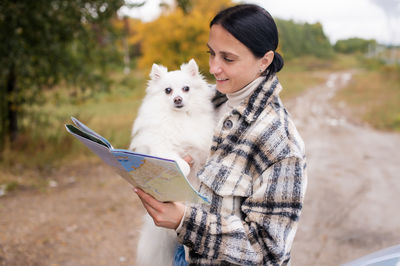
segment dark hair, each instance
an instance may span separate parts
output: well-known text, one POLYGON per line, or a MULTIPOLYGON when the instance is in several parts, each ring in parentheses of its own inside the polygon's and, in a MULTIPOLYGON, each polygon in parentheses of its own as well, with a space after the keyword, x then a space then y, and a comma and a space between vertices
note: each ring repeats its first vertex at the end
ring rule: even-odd
POLYGON ((268 78, 281 70, 284 64, 283 59, 279 53, 275 51, 277 49, 279 40, 277 27, 271 15, 263 8, 257 5, 251 4, 240 4, 221 11, 216 15, 210 23, 210 27, 215 24, 220 25, 248 48, 257 58, 261 58, 269 51, 274 51, 274 57, 273 61, 267 69, 262 74, 268 78))

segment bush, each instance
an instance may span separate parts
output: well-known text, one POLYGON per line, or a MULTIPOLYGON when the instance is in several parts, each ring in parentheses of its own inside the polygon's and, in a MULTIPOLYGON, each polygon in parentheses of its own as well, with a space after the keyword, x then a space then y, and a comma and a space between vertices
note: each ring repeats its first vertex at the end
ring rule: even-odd
POLYGON ((338 40, 336 43, 333 47, 336 52, 345 53, 345 54, 358 53, 366 53, 370 50, 376 48, 377 44, 378 43, 374 40, 367 40, 359 38, 349 38, 351 39, 342 40, 338 40))
POLYGON ((323 30, 321 23, 310 24, 306 23, 305 24, 297 23, 291 20, 287 21, 286 20, 276 19, 277 26, 279 31, 280 39, 280 44, 282 51, 285 56, 285 59, 289 59, 305 55, 312 55, 318 57, 326 58, 330 58, 333 54, 333 50, 331 45, 323 30))

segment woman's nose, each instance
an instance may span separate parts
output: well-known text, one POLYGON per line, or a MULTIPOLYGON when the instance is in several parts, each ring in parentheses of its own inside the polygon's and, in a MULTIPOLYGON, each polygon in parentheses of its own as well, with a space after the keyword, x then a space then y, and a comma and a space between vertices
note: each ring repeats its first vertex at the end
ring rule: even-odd
POLYGON ((209 70, 210 74, 216 75, 214 74, 219 74, 221 71, 222 70, 220 66, 216 60, 214 59, 210 59, 209 62, 209 70))

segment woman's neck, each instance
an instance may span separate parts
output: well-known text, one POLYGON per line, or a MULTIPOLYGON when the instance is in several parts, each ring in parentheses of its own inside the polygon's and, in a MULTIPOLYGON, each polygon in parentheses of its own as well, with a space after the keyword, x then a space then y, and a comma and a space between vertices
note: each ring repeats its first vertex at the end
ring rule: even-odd
POLYGON ((264 76, 260 76, 241 89, 233 93, 230 93, 226 94, 226 95, 228 99, 227 104, 230 109, 231 109, 237 106, 245 99, 250 96, 250 95, 256 88, 261 81, 265 78, 264 76))

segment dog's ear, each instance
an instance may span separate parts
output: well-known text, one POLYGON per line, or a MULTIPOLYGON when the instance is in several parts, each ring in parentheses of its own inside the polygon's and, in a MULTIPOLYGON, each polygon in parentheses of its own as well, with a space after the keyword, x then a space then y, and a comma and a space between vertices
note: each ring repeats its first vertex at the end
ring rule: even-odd
POLYGON ((150 75, 149 75, 152 80, 158 80, 168 71, 166 67, 160 65, 154 64, 152 66, 152 71, 151 69, 150 75))
POLYGON ((199 73, 199 69, 197 64, 194 59, 192 59, 186 64, 182 64, 180 68, 181 68, 182 71, 186 71, 187 72, 193 77, 198 75, 199 73))

